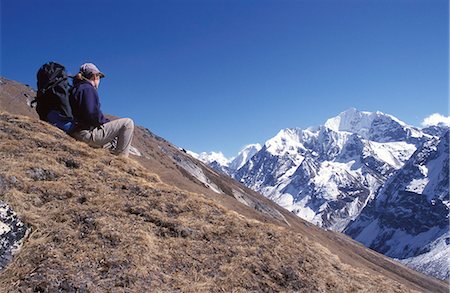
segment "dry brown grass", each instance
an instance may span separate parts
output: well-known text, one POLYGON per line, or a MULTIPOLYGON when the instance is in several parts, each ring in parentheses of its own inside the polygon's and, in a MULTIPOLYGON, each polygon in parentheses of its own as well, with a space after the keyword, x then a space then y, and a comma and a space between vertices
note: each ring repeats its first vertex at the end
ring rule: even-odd
POLYGON ((344 264, 324 247, 300 234, 289 231, 285 228, 248 219, 215 203, 203 195, 189 192, 162 183, 156 175, 150 173, 133 161, 110 156, 107 151, 93 149, 68 137, 57 129, 30 118, 2 113, 0 117, 0 175, 7 184, 4 194, 0 194, 0 199, 6 201, 32 229, 22 248, 7 268, 0 273, 0 292, 409 292, 405 287, 393 281, 344 264))

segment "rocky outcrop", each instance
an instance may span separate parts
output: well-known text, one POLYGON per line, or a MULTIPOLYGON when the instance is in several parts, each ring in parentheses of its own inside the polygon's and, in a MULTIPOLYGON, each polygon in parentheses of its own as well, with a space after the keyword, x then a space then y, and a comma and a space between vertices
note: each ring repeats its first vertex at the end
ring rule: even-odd
POLYGON ((423 144, 411 157, 386 183, 380 191, 377 196, 345 230, 345 233, 366 246, 386 255, 397 259, 417 269, 443 279, 449 279, 449 268, 446 260, 450 259, 449 232, 449 139, 448 132, 440 138, 435 138, 423 144))
MULTIPOLYGON (((28 227, 21 221, 17 215, 8 204, 0 200, 0 269, 3 269, 11 260, 16 251, 18 251, 25 237, 29 231, 28 227)), ((7 177, 0 175, 0 197, 10 189, 11 186, 20 184, 16 177, 13 176, 7 177)))

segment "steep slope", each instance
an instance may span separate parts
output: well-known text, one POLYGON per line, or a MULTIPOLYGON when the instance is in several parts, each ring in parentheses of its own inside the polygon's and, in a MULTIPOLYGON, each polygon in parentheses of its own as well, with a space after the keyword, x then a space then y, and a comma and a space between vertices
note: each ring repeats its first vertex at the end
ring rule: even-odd
POLYGON ((17 114, 29 116, 34 118, 38 118, 37 112, 29 106, 32 101, 36 95, 35 91, 31 87, 27 85, 23 85, 19 83, 5 78, 0 76, 0 91, 1 95, 0 104, 0 110, 7 110, 12 111, 17 114))
POLYGON ((161 183, 157 176, 150 174, 133 162, 114 158, 105 151, 92 149, 81 143, 73 141, 52 127, 25 117, 0 114, 1 136, 0 155, 2 160, 1 173, 4 179, 16 178, 16 182, 3 192, 2 199, 9 203, 32 230, 19 253, 0 275, 0 287, 3 292, 27 290, 38 291, 100 291, 125 289, 129 292, 156 291, 208 291, 212 289, 227 291, 277 291, 324 292, 331 291, 348 292, 356 290, 406 292, 406 288, 397 283, 344 264, 324 247, 299 234, 290 232, 284 228, 247 219, 226 210, 200 194, 189 193, 161 183))
POLYGON ((384 254, 401 260, 412 267, 440 278, 449 279, 448 259, 450 258, 449 209, 449 141, 448 132, 439 139, 432 139, 419 148, 402 168, 392 176, 379 193, 375 200, 361 212, 357 219, 346 228, 345 233, 369 247, 384 254))
POLYGON ((159 175, 164 182, 192 192, 202 193, 213 197, 222 204, 229 208, 245 215, 250 215, 264 221, 273 221, 289 225, 281 209, 271 201, 261 196, 255 192, 237 183, 229 177, 217 172, 160 137, 156 136, 147 129, 140 127, 136 127, 133 143, 140 151, 142 156, 134 158, 145 167, 159 175))
POLYGON ((224 174, 230 174, 230 170, 229 166, 231 161, 224 156, 223 153, 212 152, 206 153, 208 152, 203 152, 199 154, 196 153, 191 151, 187 151, 187 153, 196 159, 201 161, 208 165, 214 169, 224 174))
MULTIPOLYGON (((257 193, 239 184, 230 178, 216 172, 204 164, 196 160, 192 157, 162 138, 155 135, 145 128, 136 127, 133 143, 141 155, 133 158, 152 173, 156 173, 163 182, 194 193, 201 194, 202 199, 206 197, 211 204, 220 206, 225 213, 235 215, 240 219, 244 218, 251 222, 260 223, 259 230, 263 231, 267 230, 266 224, 270 226, 275 225, 276 229, 285 229, 291 234, 284 234, 276 240, 284 240, 284 238, 293 236, 292 241, 296 241, 298 236, 307 238, 314 243, 319 243, 334 255, 346 266, 350 266, 364 272, 377 276, 381 275, 384 280, 395 280, 411 289, 426 292, 447 292, 446 284, 408 269, 356 243, 344 235, 320 229, 304 221, 257 193)), ((79 164, 78 158, 88 161, 93 158, 99 158, 101 151, 95 150, 78 143, 70 148, 66 147, 66 142, 62 144, 63 150, 70 152, 74 149, 74 154, 68 154, 69 158, 66 164, 63 160, 59 163, 69 169, 79 164), (80 150, 90 159, 80 156, 80 150)), ((90 195, 99 194, 99 190, 95 187, 98 183, 113 182, 115 178, 125 181, 130 180, 127 174, 124 179, 119 179, 123 174, 116 170, 108 169, 108 173, 99 172, 100 176, 91 174, 81 177, 81 181, 92 177, 97 181, 92 185, 86 186, 90 195), (108 179, 111 172, 114 173, 112 179, 108 179)), ((190 257, 179 257, 179 263, 183 266, 199 268, 197 261, 207 262, 208 257, 198 259, 196 254, 191 254, 190 257)), ((178 207, 179 198, 167 197, 163 193, 164 204, 171 203, 178 207)), ((24 87, 19 85, 15 90, 16 94, 11 96, 19 96, 24 87)), ((43 170, 38 171, 37 178, 45 178, 47 173, 43 170)), ((131 193, 141 194, 142 188, 133 187, 131 193)), ((120 162, 108 156, 108 154, 101 153, 109 157, 105 161, 108 168, 110 160, 120 162)), ((49 134, 56 135, 57 130, 51 127, 51 130, 45 130, 49 134)), ((272 267, 270 260, 266 259, 270 263, 265 266, 263 275, 267 275, 267 267, 272 267)), ((249 238, 255 242, 248 245, 254 246, 259 240, 251 237, 251 232, 249 238)), ((9 98, 9 96, 4 96, 0 87, 0 100, 9 98)), ((260 271, 255 271, 254 279, 260 279, 260 271)), ((233 238, 240 239, 247 236, 238 235, 229 235, 233 238)), ((297 254, 293 254, 289 257, 294 261, 298 259, 297 254)), ((123 208, 120 204, 110 210, 114 211, 123 208)), ((196 288, 191 290, 186 289, 183 291, 208 291, 196 288)), ((295 291, 284 286, 280 291, 295 291)), ((96 201, 92 207, 100 207, 103 205, 96 201)), ((37 129, 42 132, 44 124, 40 123, 37 129)), ((136 167, 140 170, 138 165, 128 170, 133 174, 136 167)), ((14 113, 15 107, 3 109, 14 113)), ((58 140, 67 137, 62 134, 57 136, 58 140)), ((121 223, 111 222, 117 227, 121 227, 122 219, 121 223)), ((370 289, 360 288, 355 291, 366 291, 370 289)), ((234 251, 227 251, 227 255, 234 255, 234 251)), ((173 217, 169 207, 168 218, 173 217)), ((100 211, 93 214, 104 217, 100 211)), ((130 242, 126 242, 127 247, 135 245, 130 242)), ((164 275, 170 279, 173 272, 164 275)), ((247 278, 250 273, 244 271, 244 277, 247 278)), ((257 291, 264 290, 268 287, 260 287, 257 291)), ((193 277, 200 274, 191 271, 193 277)), ((337 289, 329 289, 326 291, 341 291, 337 289)), ((258 253, 258 264, 262 263, 258 253)), ((198 242, 199 247, 207 244, 198 242)), ((372 289, 376 291, 386 291, 383 289, 372 289)), ((177 250, 172 250, 173 254, 178 254, 177 250)), ((273 246, 267 246, 263 250, 269 249, 273 246)), ((45 277, 40 277, 44 284, 45 277)), ((90 218, 86 224, 89 228, 90 218)), ((53 159, 57 154, 52 152, 53 159)), ((105 165, 100 164, 99 170, 105 165)), ((11 105, 7 100, 5 105, 11 105)), ((117 193, 112 193, 113 199, 117 193)), ((228 249, 235 247, 231 244, 228 249)), ((210 219, 210 215, 203 218, 210 219)), ((246 292, 250 289, 241 289, 246 292)), ((83 196, 80 201, 84 202, 83 196)), ((67 282, 61 285, 66 286, 67 282)), ((105 202, 109 202, 109 197, 105 202)), ((193 211, 197 213, 197 208, 193 211)), ((225 220, 224 225, 228 225, 225 220)), ((157 259, 160 254, 156 254, 157 259)), ((308 270, 307 274, 312 273, 308 270)), ((54 148, 58 149, 55 144, 54 148)), ((317 260, 320 264, 321 260, 317 260)))

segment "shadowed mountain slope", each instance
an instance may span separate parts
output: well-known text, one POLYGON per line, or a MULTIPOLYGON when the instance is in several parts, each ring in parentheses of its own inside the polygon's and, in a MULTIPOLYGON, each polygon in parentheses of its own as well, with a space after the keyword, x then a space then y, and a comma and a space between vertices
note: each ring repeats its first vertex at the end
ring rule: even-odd
MULTIPOLYGON (((340 292, 361 291, 406 292, 410 289, 427 292, 447 292, 445 283, 412 271, 358 244, 341 234, 321 230, 305 222, 256 193, 217 173, 144 128, 137 128, 133 145, 141 152, 141 157, 134 157, 143 167, 130 160, 126 161, 113 157, 104 150, 96 150, 74 140, 55 128, 41 122, 23 117, 2 114, 0 132, 1 176, 6 183, 0 198, 12 206, 22 220, 30 226, 32 232, 11 264, 1 274, 1 288, 8 291, 30 288, 48 290, 106 290, 105 288, 129 288, 137 293, 143 290, 190 291, 269 291, 340 292)), ((6 100, 2 90, 1 99, 6 100)), ((4 108, 11 113, 14 109, 4 108)))

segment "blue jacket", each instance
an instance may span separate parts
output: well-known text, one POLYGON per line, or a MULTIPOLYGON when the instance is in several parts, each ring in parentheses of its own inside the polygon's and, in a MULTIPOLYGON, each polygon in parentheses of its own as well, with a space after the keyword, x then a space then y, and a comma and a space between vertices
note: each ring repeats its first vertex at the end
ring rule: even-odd
POLYGON ((91 130, 109 121, 103 114, 100 109, 100 105, 99 98, 97 90, 91 83, 87 81, 83 81, 75 80, 71 93, 69 98, 72 111, 76 124, 76 130, 91 130))

